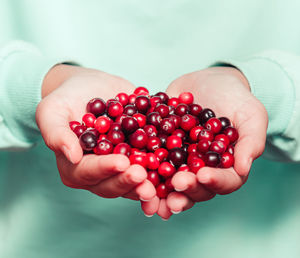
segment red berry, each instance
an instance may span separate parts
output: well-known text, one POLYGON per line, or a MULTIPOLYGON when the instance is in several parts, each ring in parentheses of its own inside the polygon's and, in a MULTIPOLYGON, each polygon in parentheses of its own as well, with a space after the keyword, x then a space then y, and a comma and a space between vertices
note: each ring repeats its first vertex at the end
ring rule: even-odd
POLYGON ((139 154, 134 154, 129 156, 130 164, 136 164, 140 165, 145 168, 147 167, 147 164, 148 160, 146 154, 142 154, 138 155, 139 154))
POLYGON ((146 124, 146 116, 142 114, 138 113, 137 113, 133 115, 133 119, 134 118, 136 119, 138 123, 140 128, 143 128, 146 124))
POLYGON ((162 119, 162 120, 160 124, 160 129, 162 133, 167 134, 172 134, 170 133, 174 132, 175 128, 175 124, 171 118, 166 118, 162 119))
POLYGON ((224 143, 225 142, 219 141, 213 141, 210 146, 210 149, 209 150, 220 154, 224 153, 227 147, 224 143))
POLYGON ((188 131, 189 131, 196 126, 197 122, 196 118, 193 116, 189 114, 187 114, 183 116, 182 115, 181 120, 180 126, 183 130, 188 131))
POLYGON ((180 94, 178 98, 180 103, 183 103, 188 105, 193 103, 194 99, 193 94, 189 92, 184 92, 180 94))
POLYGON ((131 146, 130 148, 129 144, 125 143, 120 143, 116 145, 113 151, 114 154, 122 154, 127 156, 128 157, 130 156, 131 152, 131 146))
POLYGON ((98 140, 98 142, 105 139, 107 140, 108 138, 106 134, 100 134, 98 140))
POLYGON ((173 135, 172 135, 168 137, 166 142, 166 146, 168 150, 178 147, 179 148, 183 147, 182 146, 182 140, 179 136, 173 135))
POLYGON ((157 157, 154 153, 147 153, 147 168, 151 170, 155 170, 159 167, 160 163, 157 157))
POLYGON ((159 184, 156 188, 156 192, 158 197, 162 199, 166 198, 168 196, 169 192, 165 184, 163 183, 159 184))
POLYGON ((158 96, 154 96, 150 98, 150 101, 151 107, 155 108, 157 105, 162 103, 162 101, 160 97, 158 96))
POLYGON ((215 113, 210 109, 206 108, 204 109, 200 112, 198 117, 201 124, 202 125, 204 125, 210 118, 215 117, 215 113))
POLYGON ((187 149, 187 152, 190 153, 196 153, 197 151, 197 144, 195 143, 191 144, 190 144, 187 149))
POLYGON ((228 152, 226 152, 222 154, 221 157, 221 167, 226 168, 232 167, 234 163, 234 156, 228 152))
POLYGON ((107 117, 103 116, 101 116, 97 118, 95 122, 94 127, 95 128, 99 131, 100 134, 106 133, 110 128, 111 124, 111 119, 107 117))
POLYGON ((93 133, 86 131, 80 135, 79 140, 81 146, 83 150, 87 151, 91 151, 97 144, 97 138, 93 133))
POLYGON ((167 105, 163 104, 160 104, 156 106, 154 110, 154 112, 158 112, 162 118, 164 118, 168 116, 169 114, 169 107, 167 105))
POLYGON ((177 171, 188 172, 190 171, 190 169, 188 165, 186 164, 184 164, 180 166, 177 171))
POLYGON ((201 168, 205 166, 205 164, 203 160, 199 158, 197 158, 193 159, 189 164, 189 167, 191 171, 192 172, 196 174, 199 170, 201 168))
POLYGON ((200 105, 196 104, 192 104, 190 105, 189 106, 190 110, 190 114, 194 116, 198 117, 201 111, 202 111, 202 107, 200 105))
POLYGON ((173 119, 174 125, 175 123, 175 128, 179 128, 180 127, 181 117, 177 115, 173 114, 171 114, 167 117, 170 118, 172 121, 173 119))
POLYGON ((137 87, 134 91, 134 95, 135 94, 138 96, 142 95, 146 96, 150 94, 149 93, 148 89, 142 86, 137 87))
POLYGON ((220 160, 220 155, 218 153, 209 151, 205 154, 204 159, 206 166, 211 167, 218 167, 220 163, 221 159, 220 160))
POLYGON ((153 136, 157 136, 157 132, 158 134, 156 127, 153 125, 148 125, 148 124, 143 127, 145 128, 143 128, 148 137, 153 136))
POLYGON ((120 143, 124 142, 125 138, 124 133, 122 131, 110 130, 107 135, 109 141, 111 141, 113 145, 116 145, 120 143))
POLYGON ((162 176, 166 178, 167 177, 169 177, 173 175, 176 171, 175 167, 171 164, 168 162, 164 162, 160 164, 158 168, 158 173, 162 176))
POLYGON ((91 100, 90 100, 87 105, 86 110, 87 108, 87 112, 94 114, 97 117, 104 114, 106 110, 106 104, 104 100, 100 98, 95 98, 91 100))
POLYGON ((165 185, 168 191, 170 192, 174 191, 174 185, 173 187, 171 180, 172 182, 172 177, 168 178, 167 178, 165 182, 165 185))
POLYGON ((135 101, 135 107, 137 108, 138 112, 145 114, 146 114, 149 108, 151 107, 150 100, 147 96, 137 96, 137 97, 135 101))
POLYGON ((204 140, 213 141, 214 137, 214 136, 213 132, 207 129, 203 129, 203 131, 202 129, 198 135, 198 139, 199 141, 204 140))
POLYGON ((108 111, 107 112, 110 117, 117 117, 121 115, 122 115, 123 111, 123 107, 121 103, 118 101, 110 103, 108 107, 108 111))
POLYGON ((199 152, 204 154, 209 150, 211 143, 209 140, 203 139, 199 141, 197 145, 197 149, 199 152))
POLYGON ((123 132, 127 135, 128 135, 136 131, 139 127, 139 125, 136 119, 132 117, 127 117, 123 119, 121 125, 123 132))
POLYGON ((234 155, 234 149, 233 145, 229 145, 227 148, 227 152, 228 152, 232 155, 234 155))
POLYGON ((137 96, 136 94, 133 94, 129 95, 128 99, 128 103, 130 104, 134 104, 137 96))
POLYGON ((237 140, 239 136, 238 132, 234 127, 230 126, 228 126, 228 127, 224 129, 223 134, 225 134, 229 139, 230 143, 234 144, 237 140))
POLYGON ((223 141, 226 147, 227 146, 231 143, 230 142, 229 139, 226 135, 222 134, 219 134, 215 136, 214 140, 217 141, 223 141))
POLYGON ((176 108, 179 104, 179 99, 175 97, 172 97, 174 98, 170 98, 168 101, 168 105, 167 103, 168 106, 172 106, 176 108))
POLYGON ((217 118, 213 117, 214 118, 210 118, 205 124, 205 127, 210 130, 215 134, 219 133, 221 131, 222 127, 221 121, 217 118))
POLYGON ((125 106, 123 111, 123 115, 124 114, 128 116, 133 116, 136 112, 137 114, 137 110, 135 106, 131 104, 129 104, 125 106))
POLYGON ((155 187, 159 185, 160 181, 160 179, 159 175, 157 171, 148 171, 148 175, 147 178, 155 187))
POLYGON ((95 148, 94 146, 93 152, 98 155, 104 155, 111 154, 113 150, 113 145, 109 140, 105 139, 104 139, 100 141, 99 140, 96 146, 95 148))
POLYGON ((161 147, 161 142, 159 138, 155 136, 150 136, 149 138, 148 136, 147 149, 147 150, 153 152, 161 147))
POLYGON ((222 126, 222 130, 223 130, 227 127, 232 125, 231 124, 230 120, 226 117, 219 117, 219 119, 221 122, 222 126))
POLYGON ((156 155, 160 162, 161 162, 165 161, 168 156, 168 152, 167 150, 163 148, 158 148, 160 149, 155 150, 154 154, 156 155))
POLYGON ((118 95, 117 93, 116 100, 118 100, 122 105, 123 106, 127 105, 129 100, 129 96, 125 93, 119 93, 118 95))
POLYGON ((176 129, 172 134, 173 135, 179 136, 184 142, 186 139, 186 134, 184 130, 180 129, 176 129))
POLYGON ((193 161, 193 160, 201 158, 199 159, 203 159, 203 155, 199 153, 191 153, 188 155, 187 162, 188 166, 190 166, 190 165, 193 161))
POLYGON ((98 139, 100 135, 100 134, 97 129, 93 128, 88 128, 86 131, 93 133, 96 137, 98 139))
POLYGON ((71 121, 70 123, 69 121, 69 126, 72 131, 74 131, 75 127, 79 125, 81 125, 81 123, 77 121, 71 121))
POLYGON ((189 106, 183 103, 182 103, 178 105, 177 106, 175 109, 175 114, 181 117, 189 113, 189 106))
POLYGON ((94 114, 90 113, 86 113, 82 118, 82 122, 87 126, 85 127, 94 127, 94 125, 96 118, 94 114))
POLYGON ((115 122, 117 122, 117 123, 121 124, 124 118, 128 116, 127 115, 123 114, 121 115, 116 118, 115 117, 115 122))
POLYGON ((194 127, 190 130, 189 136, 191 141, 192 142, 197 142, 199 133, 204 129, 202 126, 196 126, 194 127))
POLYGON ((147 145, 148 137, 144 130, 143 129, 139 129, 137 130, 129 136, 129 141, 130 145, 136 148, 142 149, 146 147, 147 145))
POLYGON ((147 120, 147 124, 152 125, 153 125, 158 128, 160 124, 162 119, 158 112, 152 112, 148 114, 146 118, 147 120))
POLYGON ((169 153, 167 159, 171 164, 177 167, 181 166, 182 164, 186 163, 187 155, 187 153, 181 148, 174 148, 170 150, 169 149, 169 153))
POLYGON ((73 131, 77 136, 78 137, 80 137, 81 134, 87 130, 85 129, 87 129, 85 125, 79 125, 75 127, 73 131))
POLYGON ((160 98, 162 102, 162 103, 167 104, 169 99, 169 96, 164 92, 159 92, 154 95, 160 97, 160 98))

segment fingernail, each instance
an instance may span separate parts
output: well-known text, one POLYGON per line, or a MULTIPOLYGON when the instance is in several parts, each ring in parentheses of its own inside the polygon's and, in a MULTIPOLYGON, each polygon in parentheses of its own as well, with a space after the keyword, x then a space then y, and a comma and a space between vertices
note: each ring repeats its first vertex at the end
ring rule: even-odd
POLYGON ((145 213, 143 214, 147 217, 153 217, 153 213, 152 215, 149 215, 145 213))
POLYGON ((162 218, 160 218, 164 221, 168 221, 168 219, 162 218))
POLYGON ((249 172, 251 168, 253 161, 253 160, 254 159, 250 158, 247 165, 247 172, 249 172))
POLYGON ((140 200, 144 202, 149 202, 151 200, 146 200, 140 197, 140 200))
POLYGON ((181 209, 180 211, 176 211, 170 210, 173 214, 177 214, 181 213, 181 209))
POLYGON ((64 154, 69 161, 74 164, 74 163, 71 157, 71 153, 69 149, 65 146, 62 146, 62 150, 64 154))
POLYGON ((177 189, 179 188, 174 187, 175 191, 180 192, 184 191, 188 188, 181 189, 177 189))

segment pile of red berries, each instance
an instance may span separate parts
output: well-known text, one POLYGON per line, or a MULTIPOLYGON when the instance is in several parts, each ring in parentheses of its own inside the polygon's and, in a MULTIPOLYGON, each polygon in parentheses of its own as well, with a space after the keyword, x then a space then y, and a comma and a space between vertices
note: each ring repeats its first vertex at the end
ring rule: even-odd
POLYGON ((148 172, 148 178, 156 188, 158 197, 164 198, 174 189, 171 183, 172 176, 178 171, 188 171, 196 173, 202 166, 228 168, 234 165, 234 145, 238 138, 238 132, 231 124, 230 120, 225 117, 216 118, 215 114, 212 110, 193 103, 194 98, 192 94, 188 92, 181 93, 178 98, 174 97, 170 98, 166 93, 160 92, 153 96, 149 96, 149 91, 143 87, 137 87, 133 94, 120 93, 114 98, 106 102, 100 98, 94 98, 87 103, 87 112, 82 119, 82 123, 75 121, 70 121, 70 127, 79 138, 80 144, 86 154, 93 153, 98 155, 117 154, 123 154, 127 156, 132 164, 138 164, 144 167, 148 172))

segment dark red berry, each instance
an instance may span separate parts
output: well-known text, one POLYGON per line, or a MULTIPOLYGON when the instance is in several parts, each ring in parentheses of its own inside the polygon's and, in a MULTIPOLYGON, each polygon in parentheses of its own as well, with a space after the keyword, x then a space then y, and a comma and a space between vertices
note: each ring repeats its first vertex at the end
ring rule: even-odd
POLYGON ((199 141, 197 145, 197 149, 199 152, 204 154, 205 153, 209 150, 211 143, 209 140, 203 139, 199 141))
POLYGON ((206 166, 211 167, 218 167, 220 163, 221 159, 219 154, 218 153, 209 151, 210 152, 208 152, 204 155, 204 159, 206 166))
POLYGON ((210 118, 215 117, 215 113, 210 109, 206 108, 204 109, 200 112, 198 117, 201 124, 201 125, 205 125, 205 124, 210 118))
POLYGON ((185 163, 186 163, 187 159, 187 153, 181 148, 174 148, 170 150, 168 155, 167 160, 176 167, 178 167, 185 163))
POLYGON ((106 133, 110 128, 112 122, 111 119, 105 116, 101 116, 97 118, 95 122, 94 127, 95 128, 99 131, 100 134, 106 133))
POLYGON ((125 138, 124 133, 122 131, 110 130, 107 135, 109 141, 111 141, 113 145, 116 145, 120 143, 124 142, 125 138))
POLYGON ((164 162, 160 164, 158 168, 158 173, 162 176, 166 178, 167 177, 169 177, 173 175, 176 171, 175 167, 170 163, 168 162, 164 162))
POLYGON ((221 167, 224 168, 229 168, 233 166, 234 162, 234 156, 228 152, 226 152, 222 154, 221 157, 221 167))
POLYGON ((121 124, 117 122, 113 122, 112 124, 111 122, 110 130, 115 130, 119 131, 122 130, 121 124))
POLYGON ((98 139, 100 135, 100 134, 97 129, 93 128, 88 128, 86 131, 93 133, 96 137, 98 139))
POLYGON ((107 112, 110 117, 117 117, 121 115, 122 115, 123 111, 123 107, 121 103, 117 101, 115 102, 113 102, 109 104, 107 112))
POLYGON ((156 155, 160 162, 162 162, 166 160, 168 155, 168 151, 167 150, 163 148, 158 148, 160 149, 155 150, 154 154, 156 155))
POLYGON ((168 137, 166 142, 166 146, 168 150, 175 148, 181 148, 182 146, 182 139, 180 137, 175 135, 172 135, 168 137))
POLYGON ((180 129, 176 129, 172 134, 173 135, 175 135, 179 137, 184 141, 186 141, 186 134, 184 130, 180 129))
POLYGON ((134 91, 134 95, 135 94, 138 96, 142 95, 146 96, 150 94, 149 93, 148 89, 142 86, 137 87, 134 91))
POLYGON ((124 106, 128 104, 129 98, 129 96, 125 93, 119 93, 118 95, 117 93, 116 100, 117 100, 124 106))
POLYGON ((131 148, 129 144, 125 143, 121 143, 117 144, 114 148, 113 153, 116 154, 122 154, 127 156, 128 157, 130 156, 131 152, 131 148))
POLYGON ((147 124, 153 125, 158 128, 160 124, 162 119, 158 112, 151 112, 153 113, 149 113, 146 118, 147 118, 147 124))
POLYGON ((154 108, 158 105, 163 103, 160 97, 158 96, 152 96, 150 99, 150 103, 152 108, 154 108))
POLYGON ((202 129, 198 135, 198 139, 199 141, 202 140, 207 140, 211 142, 212 140, 213 142, 214 136, 213 132, 207 129, 203 129, 203 131, 202 129))
POLYGON ((167 104, 169 99, 169 96, 164 92, 159 92, 154 95, 160 97, 160 98, 162 102, 162 103, 167 104))
POLYGON ((97 144, 97 138, 93 133, 86 131, 80 135, 79 140, 81 146, 83 150, 87 151, 91 151, 97 144))
POLYGON ((222 130, 224 130, 226 127, 231 126, 231 122, 230 121, 227 117, 220 117, 219 119, 221 122, 222 126, 222 130))
POLYGON ((129 95, 128 99, 128 103, 130 104, 134 104, 137 96, 136 94, 133 94, 129 95))
POLYGON ((167 105, 163 104, 160 104, 156 106, 154 110, 154 112, 158 112, 162 118, 164 118, 168 116, 169 114, 169 107, 167 105))
POLYGON ((182 103, 178 105, 177 106, 175 109, 175 114, 179 116, 184 116, 184 115, 189 113, 189 106, 183 103, 182 103))
POLYGON ((215 134, 219 133, 222 129, 222 125, 220 120, 218 118, 212 117, 214 118, 210 118, 205 124, 205 127, 210 130, 215 134))
POLYGON ((175 191, 174 190, 174 185, 173 187, 171 180, 172 182, 172 177, 170 177, 166 179, 165 184, 166 187, 169 192, 175 191))
POLYGON ((191 142, 197 142, 198 140, 198 136, 201 131, 201 130, 205 129, 201 126, 196 126, 192 128, 189 133, 189 138, 191 142))
POLYGON ((234 149, 233 145, 230 145, 228 146, 226 151, 232 155, 234 155, 234 149))
POLYGON ((197 144, 195 143, 188 145, 187 152, 190 153, 196 153, 198 151, 197 146, 197 144))
POLYGON ((87 114, 84 114, 82 118, 82 122, 87 126, 85 127, 94 127, 94 125, 96 118, 94 114, 90 113, 85 113, 87 114))
POLYGON ((157 171, 148 171, 148 175, 147 178, 155 187, 159 185, 160 181, 160 179, 159 175, 157 171))
POLYGON ((153 125, 145 125, 144 128, 143 128, 146 133, 148 137, 153 136, 157 136, 157 132, 158 134, 156 127, 153 125))
POLYGON ((166 118, 162 119, 162 120, 160 124, 160 131, 165 134, 170 134, 175 131, 175 124, 171 118, 166 118))
POLYGON ((90 100, 87 105, 86 110, 87 108, 87 112, 94 114, 97 117, 104 114, 106 110, 106 104, 104 100, 100 98, 95 98, 91 100, 90 100))
POLYGON ((143 114, 146 114, 151 105, 150 103, 150 99, 148 97, 144 96, 138 96, 135 101, 135 105, 138 111, 139 112, 143 114))
POLYGON ((142 149, 146 147, 147 145, 148 140, 148 136, 147 135, 143 129, 139 129, 137 130, 129 136, 129 141, 130 145, 136 148, 142 149))
POLYGON ((181 117, 177 115, 173 114, 171 114, 166 118, 168 118, 172 119, 175 125, 175 128, 179 128, 180 126, 181 121, 181 117))
POLYGON ((128 116, 133 116, 136 112, 137 114, 137 109, 134 105, 130 104, 129 104, 125 106, 123 111, 123 115, 124 114, 128 116))
POLYGON ((184 164, 180 166, 177 171, 188 172, 190 171, 190 169, 188 165, 186 164, 184 164))
POLYGON ((159 138, 155 136, 150 136, 149 138, 148 136, 147 149, 147 150, 153 152, 160 148, 161 146, 161 142, 159 138))
POLYGON ((164 183, 160 183, 156 188, 156 192, 158 197, 162 199, 166 198, 168 196, 169 192, 169 191, 164 183))
POLYGON ((224 142, 220 141, 213 141, 210 146, 210 151, 212 151, 220 154, 224 153, 227 147, 224 142))
POLYGON ((78 137, 80 137, 81 134, 87 130, 85 129, 87 129, 85 125, 79 125, 75 127, 73 131, 77 136, 78 137))
POLYGON ((70 123, 69 121, 69 126, 72 131, 74 130, 76 126, 81 125, 81 123, 77 121, 71 121, 70 123))
POLYGON ((202 107, 200 105, 196 104, 192 104, 190 105, 189 106, 190 110, 190 114, 194 116, 198 117, 201 111, 202 111, 202 107))
POLYGON ((105 139, 104 139, 100 141, 99 140, 96 146, 94 147, 93 152, 98 155, 104 155, 111 154, 113 151, 113 145, 109 140, 105 139))
POLYGON ((234 127, 230 126, 229 126, 224 129, 223 134, 225 134, 228 138, 230 142, 230 143, 234 144, 237 140, 239 136, 238 132, 234 127))
POLYGON ((167 134, 159 133, 157 137, 159 138, 161 142, 161 146, 164 147, 166 146, 168 135, 167 134))
POLYGON ((193 103, 194 99, 193 94, 189 92, 184 92, 180 94, 178 98, 180 103, 183 103, 188 105, 193 103))
POLYGON ((197 152, 196 153, 192 153, 188 154, 187 163, 189 167, 191 163, 196 159, 203 159, 203 155, 197 152))
POLYGON ((147 153, 147 168, 150 170, 155 170, 159 167, 160 163, 158 158, 157 157, 154 153, 147 153))
POLYGON ((140 128, 143 128, 146 124, 146 116, 142 114, 138 113, 137 113, 133 115, 133 119, 134 118, 136 119, 138 123, 140 128))
POLYGON ((231 143, 230 142, 229 139, 226 135, 222 134, 219 134, 215 136, 214 140, 217 141, 223 141, 226 147, 227 146, 231 143))
POLYGON ((123 119, 121 125, 123 132, 127 135, 128 135, 136 131, 139 127, 139 125, 136 119, 132 117, 127 117, 123 119))
POLYGON ((179 104, 179 99, 175 97, 171 98, 168 100, 168 106, 174 106, 176 108, 179 104))
POLYGON ((189 131, 196 126, 197 122, 196 118, 193 116, 189 114, 187 114, 183 116, 182 115, 181 120, 180 126, 183 130, 188 131, 189 131))

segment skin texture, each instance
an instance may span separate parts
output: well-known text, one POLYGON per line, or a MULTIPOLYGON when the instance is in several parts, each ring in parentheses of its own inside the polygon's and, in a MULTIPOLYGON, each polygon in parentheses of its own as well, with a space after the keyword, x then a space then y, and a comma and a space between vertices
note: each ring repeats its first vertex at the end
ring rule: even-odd
POLYGON ((126 156, 118 154, 113 154, 101 156, 93 155, 83 155, 77 136, 69 129, 68 123, 73 120, 80 121, 86 110, 86 103, 91 99, 98 96, 106 100, 115 97, 119 92, 132 93, 136 87, 127 81, 119 77, 95 70, 73 66, 63 65, 57 65, 50 70, 44 80, 42 90, 42 100, 39 104, 36 111, 36 120, 46 145, 55 152, 57 165, 63 183, 69 187, 87 190, 102 197, 109 198, 123 197, 135 200, 146 200, 145 211, 148 215, 154 214, 158 209, 158 201, 155 197, 156 192, 154 187, 151 182, 147 180, 147 173, 145 169, 138 165, 130 165, 129 159, 126 156))
POLYGON ((263 105, 251 94, 250 87, 246 79, 240 71, 234 68, 228 67, 214 67, 199 71, 193 72, 180 77, 171 83, 167 90, 169 96, 177 96, 182 92, 192 92, 195 98, 194 102, 199 104, 204 107, 211 108, 215 112, 217 116, 227 116, 238 130, 239 134, 239 139, 235 147, 235 163, 233 168, 224 169, 204 167, 199 170, 196 175, 189 172, 179 172, 172 178, 172 183, 178 192, 170 193, 166 200, 161 201, 159 206, 158 215, 167 220, 174 213, 176 214, 190 208, 197 202, 209 200, 217 194, 228 194, 239 189, 247 180, 250 170, 253 161, 262 154, 265 146, 266 135, 268 120, 267 113, 263 105))

